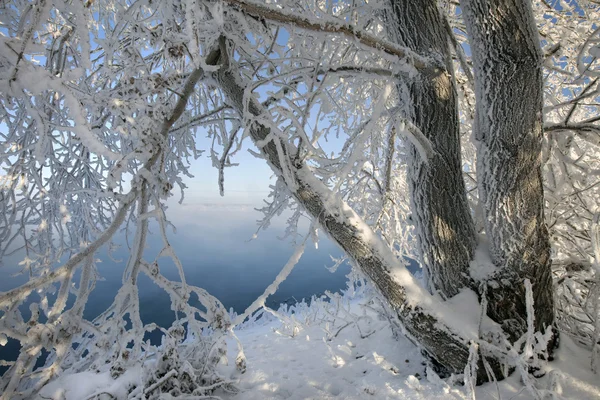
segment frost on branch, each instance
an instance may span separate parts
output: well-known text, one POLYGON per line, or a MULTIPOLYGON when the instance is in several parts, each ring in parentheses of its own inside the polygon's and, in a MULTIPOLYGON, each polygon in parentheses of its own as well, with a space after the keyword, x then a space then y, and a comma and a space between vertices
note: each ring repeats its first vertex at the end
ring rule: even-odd
POLYGON ((19 342, 22 351, 0 379, 2 399, 30 398, 61 373, 85 371, 109 371, 114 378, 133 366, 154 363, 158 368, 131 387, 130 398, 158 397, 161 393, 206 395, 217 388, 230 389, 229 383, 216 372, 216 365, 223 360, 223 339, 229 333, 230 319, 220 302, 204 290, 187 284, 182 267, 169 242, 165 202, 177 184, 183 190, 182 176, 188 174, 189 160, 199 155, 194 132, 198 126, 220 126, 227 109, 209 86, 199 85, 207 76, 200 66, 210 54, 211 34, 219 29, 207 8, 202 11, 191 3, 169 6, 107 1, 93 2, 14 1, 0 11, 2 19, 0 38, 0 117, 3 145, 0 162, 5 172, 0 183, 0 256, 23 255, 21 272, 30 278, 24 285, 0 294, 0 336, 3 345, 8 337, 19 342), (91 321, 83 317, 87 301, 99 278, 95 256, 100 249, 112 246, 112 241, 121 228, 133 235, 120 289, 108 309, 91 321), (143 273, 168 294, 177 320, 169 330, 141 321, 137 279, 143 273), (150 221, 157 224, 162 240, 162 250, 154 261, 143 258, 150 221), (169 280, 159 271, 165 257, 171 258, 180 273, 177 279, 169 280), (144 341, 145 334, 160 328, 165 335, 163 345, 157 348, 144 341), (42 351, 49 353, 42 366, 36 366, 42 351), (178 25, 182 17, 194 17, 193 23, 178 25), (186 45, 196 42, 197 49, 187 54, 186 45), (29 314, 22 308, 31 303, 29 314))
MULTIPOLYGON (((226 175, 231 172, 253 126, 267 127, 271 135, 256 142, 259 157, 270 143, 277 145, 277 157, 266 160, 281 171, 264 211, 263 227, 287 208, 293 209, 288 235, 299 238, 297 224, 308 212, 290 195, 296 184, 293 173, 301 164, 319 188, 334 193, 323 201, 324 212, 352 206, 352 219, 374 243, 385 243, 388 265, 401 264, 402 257, 417 258, 406 169, 412 142, 425 160, 433 153, 429 143, 405 115, 411 100, 397 91, 436 61, 393 44, 387 1, 305 2, 274 1, 262 8, 238 1, 211 2, 194 0, 167 2, 13 0, 0 9, 0 124, 2 131, 0 194, 0 257, 23 253, 21 267, 29 282, 0 296, 0 345, 10 338, 20 341, 23 351, 0 380, 4 398, 28 398, 60 373, 106 369, 116 378, 133 365, 154 364, 141 381, 131 386, 130 397, 157 397, 161 394, 206 396, 215 388, 232 389, 215 367, 224 357, 222 344, 232 325, 221 304, 202 289, 187 285, 182 266, 169 243, 165 203, 177 185, 182 199, 190 161, 202 154, 197 139, 206 135, 221 192, 226 193, 226 175), (114 235, 124 227, 132 240, 121 288, 107 311, 91 321, 83 317, 87 301, 97 282, 96 254, 112 245, 114 235), (169 294, 177 322, 168 329, 144 324, 140 317, 137 279, 142 273, 169 294), (239 110, 228 102, 214 78, 220 67, 214 58, 221 41, 227 43, 226 53, 243 93, 239 110), (145 259, 143 252, 150 223, 157 224, 163 242, 158 259, 145 259), (173 282, 161 274, 162 256, 171 258, 180 272, 173 282), (143 342, 144 333, 157 329, 165 334, 162 347, 143 342), (50 354, 44 366, 34 369, 42 348, 50 354), (33 303, 29 314, 22 308, 27 302, 33 303)), ((579 8, 554 9, 545 2, 535 2, 540 34, 545 49, 546 93, 544 152, 547 220, 552 231, 556 262, 566 269, 572 262, 589 270, 592 242, 589 234, 598 196, 598 82, 597 78, 598 8, 593 2, 582 2, 579 8), (567 18, 562 13, 577 12, 582 18, 567 18)), ((474 110, 469 59, 460 48, 466 41, 463 22, 454 2, 440 2, 452 32, 457 69, 463 143, 469 142, 474 110)), ((472 207, 478 202, 474 146, 463 146, 463 170, 472 207)), ((586 306, 590 287, 567 299, 586 306)), ((587 323, 574 328, 583 338, 593 338, 587 323)), ((569 274, 560 290, 571 291, 569 274)), ((583 271, 574 284, 588 284, 583 271)), ((296 321, 290 320, 288 333, 297 330, 296 321)))
MULTIPOLYGON (((232 55, 256 91, 260 89, 268 114, 259 118, 281 128, 282 138, 299 143, 297 156, 313 164, 321 177, 349 194, 357 205, 362 190, 372 192, 377 206, 362 211, 382 229, 392 225, 400 234, 389 234, 389 242, 402 254, 408 254, 410 230, 400 227, 408 209, 391 200, 391 192, 404 181, 394 176, 399 140, 391 130, 393 108, 388 81, 409 71, 391 67, 389 54, 378 52, 375 58, 351 37, 334 35, 333 41, 317 32, 287 27, 290 43, 281 43, 282 29, 268 26, 231 9, 205 2, 135 3, 108 0, 85 3, 13 0, 2 12, 0 64, 1 123, 9 128, 3 134, 2 217, 0 255, 24 254, 22 266, 30 281, 19 288, 0 294, 0 334, 19 341, 23 350, 0 381, 5 398, 28 398, 60 373, 108 369, 115 378, 139 362, 158 363, 158 371, 132 387, 130 396, 156 396, 160 393, 204 395, 217 388, 229 386, 214 370, 221 357, 223 338, 232 326, 220 303, 203 290, 186 284, 183 268, 169 244, 164 202, 178 185, 183 196, 183 176, 188 174, 188 161, 200 155, 195 136, 200 128, 212 138, 211 156, 220 173, 219 184, 224 191, 225 168, 236 164, 232 160, 244 141, 239 118, 224 101, 209 75, 215 68, 211 55, 220 34, 225 33, 236 48, 232 55), (122 285, 109 308, 92 321, 83 317, 86 303, 97 282, 96 253, 112 244, 113 237, 124 227, 130 235, 130 256, 124 269, 122 285), (165 334, 164 346, 154 347, 143 341, 144 334, 159 328, 141 321, 137 279, 143 273, 169 294, 178 321, 165 334), (150 222, 157 223, 164 246, 157 259, 145 260, 144 251, 150 222), (161 275, 161 257, 170 257, 180 272, 175 282, 161 275), (342 137, 347 143, 334 156, 323 145, 324 140, 342 137), (34 368, 42 349, 50 353, 44 366, 34 368), (25 322, 21 305, 32 302, 31 318, 25 322), (369 111, 370 97, 378 97, 378 112, 369 111), (199 300, 203 307, 193 307, 190 300, 199 300), (353 91, 355 85, 366 85, 364 91, 353 91), (372 153, 368 168, 365 156, 372 153), (289 56, 299 62, 287 63, 289 56)), ((325 9, 310 3, 311 19, 327 18, 362 29, 367 35, 382 35, 382 22, 371 17, 381 11, 381 5, 354 4, 325 9)), ((280 184, 272 204, 268 206, 267 218, 283 210, 287 203, 280 184)), ((300 209, 292 219, 293 224, 301 217, 300 209)))

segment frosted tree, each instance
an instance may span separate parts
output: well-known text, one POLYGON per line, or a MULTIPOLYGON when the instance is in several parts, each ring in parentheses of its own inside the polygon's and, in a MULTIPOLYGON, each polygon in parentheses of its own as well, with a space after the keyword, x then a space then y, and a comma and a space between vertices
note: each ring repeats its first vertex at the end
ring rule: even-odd
MULTIPOLYGON (((558 296, 560 326, 583 337, 591 347, 598 339, 597 286, 593 271, 598 206, 599 86, 600 7, 594 2, 461 1, 298 2, 283 0, 266 4, 239 0, 166 2, 113 0, 32 2, 13 0, 0 8, 0 131, 3 135, 0 246, 2 256, 24 251, 23 272, 30 277, 25 285, 0 294, 0 339, 18 339, 23 350, 0 380, 4 398, 28 398, 60 373, 109 368, 115 377, 153 351, 164 355, 161 367, 130 388, 130 398, 185 394, 203 396, 218 388, 235 390, 214 368, 224 355, 224 339, 235 325, 216 298, 186 283, 183 268, 169 243, 166 201, 178 186, 183 197, 189 162, 207 149, 219 173, 218 187, 224 195, 234 155, 250 139, 277 176, 261 226, 287 207, 293 210, 290 233, 302 214, 312 218, 312 238, 321 230, 338 244, 358 271, 373 281, 407 335, 445 372, 462 373, 466 365, 479 366, 479 382, 515 368, 535 367, 536 352, 547 358, 552 345, 554 316, 551 256, 559 270, 562 293, 585 284, 586 297, 558 296), (91 322, 82 313, 97 277, 95 256, 124 227, 134 234, 121 288, 109 309, 91 322), (140 321, 137 279, 144 273, 168 293, 178 318, 159 349, 143 341, 144 333, 158 328, 140 321), (483 313, 465 323, 445 301, 457 295, 480 302, 483 313), (157 221, 164 247, 156 260, 143 258, 150 220, 157 221), (423 288, 404 267, 404 256, 419 260, 426 276, 423 288), (171 257, 181 273, 173 282, 160 274, 161 257, 171 257), (563 317, 575 306, 589 318, 581 323, 563 317), (43 368, 33 369, 42 349, 51 353, 43 368), (212 148, 198 149, 199 134, 211 137, 212 148), (22 303, 32 301, 29 321, 23 318, 22 303), (201 301, 201 308, 190 305, 192 297, 201 301)), ((245 369, 242 351, 235 360, 240 371, 245 369)))
POLYGON ((600 166, 596 155, 600 144, 598 140, 599 102, 598 74, 600 70, 598 47, 600 37, 598 27, 594 22, 598 16, 598 5, 593 2, 567 4, 559 10, 552 9, 548 4, 539 3, 538 24, 544 50, 545 65, 547 72, 545 87, 546 92, 543 153, 546 212, 547 222, 550 230, 556 276, 558 277, 557 320, 561 329, 573 333, 583 342, 597 349, 598 340, 593 340, 594 334, 598 335, 598 315, 593 310, 599 306, 597 269, 598 256, 595 252, 594 232, 598 229, 599 204, 595 200, 600 194, 596 172, 600 166), (540 18, 551 10, 552 19, 540 18), (571 296, 575 292, 582 293, 583 297, 571 296), (551 24, 551 19, 558 23, 551 24))
MULTIPOLYGON (((20 341, 21 349, 18 359, 11 363, 0 384, 3 398, 28 398, 63 371, 99 370, 108 366, 114 378, 151 352, 163 355, 161 366, 145 374, 144 381, 130 388, 130 397, 154 396, 162 392, 202 395, 229 384, 213 368, 222 356, 223 336, 228 334, 229 315, 220 302, 204 290, 187 284, 179 261, 168 241, 164 202, 177 184, 183 189, 181 175, 187 173, 187 160, 198 155, 191 128, 227 111, 223 105, 211 108, 220 99, 208 88, 195 90, 197 82, 206 77, 204 70, 184 56, 187 37, 179 31, 180 10, 169 6, 150 9, 149 4, 58 2, 15 2, 2 6, 1 65, 3 144, 2 164, 6 171, 2 184, 2 254, 24 251, 23 270, 29 277, 27 284, 0 295, 2 343, 9 337, 20 341), (109 246, 118 229, 128 226, 134 232, 120 290, 109 308, 91 322, 83 318, 86 302, 98 278, 95 255, 102 246, 109 246), (169 294, 177 320, 168 330, 140 321, 137 279, 144 273, 169 294), (150 220, 157 221, 164 246, 155 261, 143 258, 150 220), (179 280, 173 282, 160 273, 159 258, 170 257, 180 272, 179 280), (143 341, 145 332, 162 329, 166 337, 160 350, 143 341), (44 367, 33 370, 43 348, 51 352, 44 367), (29 320, 24 320, 20 305, 32 298, 29 320), (191 305, 190 298, 199 299, 201 307, 191 305), (192 339, 193 345, 181 345, 185 338, 192 339)), ((224 124, 222 117, 210 123, 224 124)))

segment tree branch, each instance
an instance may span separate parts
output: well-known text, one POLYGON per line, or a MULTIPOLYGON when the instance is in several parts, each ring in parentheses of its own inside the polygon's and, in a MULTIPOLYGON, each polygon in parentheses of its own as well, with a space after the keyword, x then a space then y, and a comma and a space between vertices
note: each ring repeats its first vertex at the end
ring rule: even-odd
POLYGON ((423 57, 406 48, 397 45, 364 32, 359 31, 351 25, 347 24, 343 24, 333 20, 320 19, 315 21, 295 15, 287 14, 279 10, 263 5, 255 4, 247 1, 237 0, 223 0, 223 2, 240 11, 255 18, 268 20, 280 23, 290 24, 302 29, 319 32, 337 34, 356 39, 360 44, 399 58, 406 58, 409 65, 422 72, 428 70, 433 69, 432 65, 423 57))
POLYGON ((227 60, 221 59, 220 63, 226 63, 216 73, 216 78, 228 98, 231 105, 241 114, 248 114, 256 119, 248 125, 249 135, 260 150, 275 173, 281 176, 285 174, 285 181, 292 195, 313 219, 319 223, 328 234, 360 268, 363 272, 385 296, 402 322, 408 337, 417 345, 423 347, 432 357, 451 372, 461 374, 467 362, 469 354, 467 337, 471 336, 463 326, 452 325, 452 311, 428 295, 392 253, 388 246, 381 240, 343 200, 314 175, 310 168, 299 160, 292 160, 289 155, 294 153, 291 145, 282 141, 273 131, 276 127, 263 125, 259 119, 264 110, 261 104, 253 97, 245 97, 243 88, 234 66, 226 64, 227 60))

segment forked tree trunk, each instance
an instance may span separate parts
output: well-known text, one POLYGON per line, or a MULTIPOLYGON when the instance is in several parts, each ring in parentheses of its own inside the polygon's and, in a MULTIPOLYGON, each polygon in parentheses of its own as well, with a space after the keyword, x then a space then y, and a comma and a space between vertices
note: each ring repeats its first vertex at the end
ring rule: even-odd
MULTIPOLYGON (((485 1, 463 1, 472 39, 472 49, 476 66, 481 166, 478 170, 483 201, 487 215, 486 230, 492 242, 492 258, 500 274, 488 287, 489 313, 515 339, 525 330, 525 301, 523 279, 528 278, 533 282, 537 307, 536 327, 542 328, 552 323, 552 302, 549 269, 549 245, 543 218, 543 199, 540 170, 541 120, 541 80, 540 57, 530 10, 525 2, 491 1, 493 9, 486 8, 485 1)), ((439 68, 424 75, 408 85, 408 92, 415 103, 409 116, 431 141, 438 154, 429 164, 421 163, 416 154, 410 171, 421 250, 430 269, 433 286, 449 297, 472 280, 466 275, 475 245, 473 224, 469 213, 461 170, 455 95, 446 39, 440 15, 434 0, 411 1, 395 0, 394 9, 400 23, 399 39, 413 50, 430 53, 439 59, 439 68)), ((249 125, 249 133, 274 171, 284 178, 293 196, 372 281, 396 312, 410 337, 427 351, 429 355, 450 372, 462 373, 469 355, 467 339, 456 334, 432 308, 413 302, 411 296, 422 296, 406 272, 393 270, 398 264, 390 250, 341 199, 314 176, 308 167, 290 156, 295 149, 272 134, 270 128, 255 121, 249 125)), ((251 96, 244 105, 244 82, 222 51, 221 67, 214 75, 232 105, 242 114, 245 110, 252 116, 262 116, 265 112, 260 103, 251 96)), ((481 373, 477 375, 480 382, 486 377, 481 373)))
POLYGON ((470 213, 462 171, 457 98, 447 31, 435 0, 391 0, 393 13, 390 33, 402 45, 419 54, 428 56, 435 60, 436 65, 405 84, 399 85, 399 93, 406 92, 401 98, 408 97, 407 116, 431 142, 435 155, 428 163, 424 163, 415 147, 410 145, 411 159, 408 166, 408 174, 411 193, 411 206, 426 284, 430 291, 439 293, 446 298, 456 295, 461 288, 473 285, 469 275, 469 263, 472 259, 476 244, 474 223, 470 213))
POLYGON ((549 238, 544 219, 543 189, 541 171, 542 123, 543 89, 542 57, 530 2, 526 0, 460 0, 467 27, 474 66, 477 108, 476 135, 478 142, 478 177, 480 198, 485 214, 485 228, 490 244, 491 258, 498 271, 487 284, 489 305, 487 314, 501 325, 514 341, 527 330, 524 279, 532 281, 535 305, 535 329, 542 331, 551 326, 554 319, 549 238))

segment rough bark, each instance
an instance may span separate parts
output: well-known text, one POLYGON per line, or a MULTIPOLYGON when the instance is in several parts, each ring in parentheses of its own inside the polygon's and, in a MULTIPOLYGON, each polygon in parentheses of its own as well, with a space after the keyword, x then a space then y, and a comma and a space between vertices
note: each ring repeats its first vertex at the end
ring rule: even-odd
POLYGON ((399 92, 406 91, 409 99, 407 115, 430 141, 435 151, 434 157, 427 163, 423 162, 413 145, 410 150, 411 158, 408 169, 413 214, 421 260, 429 290, 437 291, 445 297, 452 297, 463 287, 472 285, 468 270, 476 245, 474 225, 467 200, 465 186, 462 174, 457 99, 447 30, 435 0, 392 0, 393 22, 390 28, 400 44, 419 54, 426 54, 434 60, 436 67, 425 69, 414 79, 399 87, 399 92))
MULTIPOLYGON (((292 194, 311 216, 320 223, 323 229, 346 253, 372 281, 396 312, 410 338, 450 373, 462 373, 467 362, 469 353, 467 340, 454 332, 426 309, 409 301, 406 288, 401 285, 393 278, 390 263, 394 260, 397 266, 397 261, 389 249, 367 226, 356 223, 357 216, 346 204, 319 180, 315 178, 305 165, 291 158, 290 145, 272 136, 270 128, 254 121, 248 129, 250 136, 260 149, 273 170, 278 174, 292 180, 286 182, 292 194), (284 167, 289 173, 283 174, 284 167), (282 167, 282 161, 288 165, 282 167)), ((240 85, 241 77, 231 68, 223 67, 214 75, 232 105, 242 114, 245 108, 251 116, 260 116, 265 111, 257 100, 250 96, 244 108, 244 88, 240 85)))
POLYGON ((542 331, 552 325, 554 316, 550 264, 550 244, 544 218, 543 190, 541 166, 543 86, 542 57, 530 2, 523 0, 460 0, 467 27, 474 65, 477 108, 475 136, 478 142, 478 177, 480 198, 485 214, 485 228, 490 244, 491 258, 498 271, 487 283, 489 305, 487 314, 501 325, 514 341, 527 330, 524 280, 529 278, 533 285, 535 308, 535 328, 542 331))

